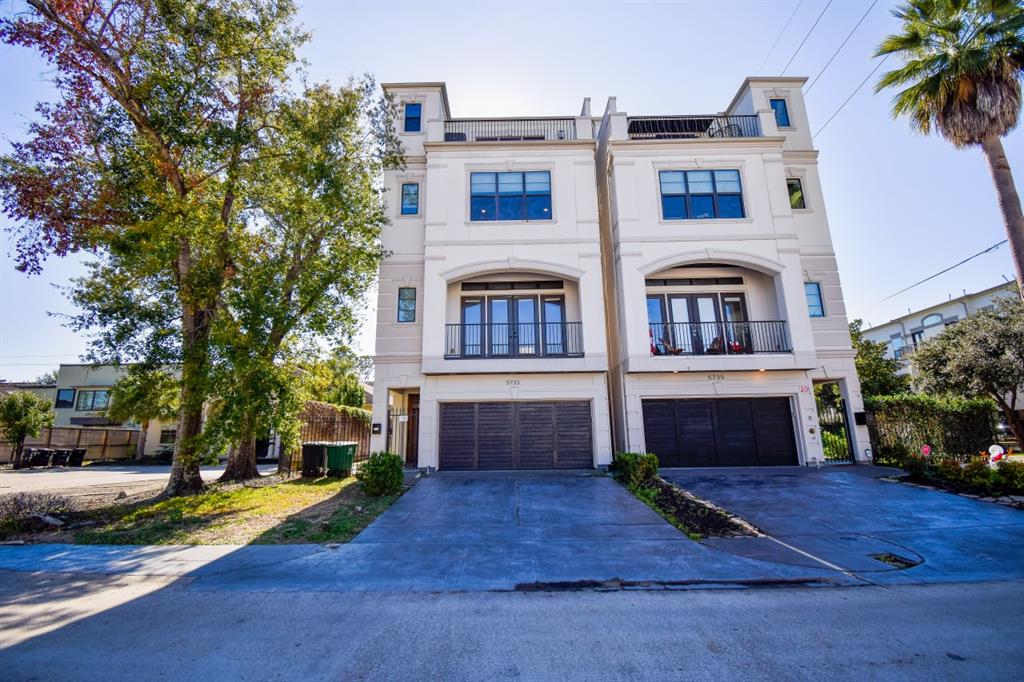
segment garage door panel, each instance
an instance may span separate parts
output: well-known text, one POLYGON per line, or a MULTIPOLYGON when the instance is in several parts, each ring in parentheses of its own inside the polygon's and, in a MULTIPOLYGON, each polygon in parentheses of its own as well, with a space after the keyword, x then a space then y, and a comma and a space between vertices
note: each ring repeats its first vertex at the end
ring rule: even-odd
POLYGON ((716 462, 716 436, 715 432, 713 402, 708 400, 675 401, 674 409, 675 429, 678 436, 679 466, 714 466, 716 462))
POLYGON ((510 469, 514 467, 515 433, 512 405, 507 402, 486 402, 477 404, 477 437, 478 469, 510 469))
POLYGON ((565 469, 588 468, 593 464, 593 447, 591 407, 588 402, 554 402, 554 407, 556 430, 557 467, 565 469))
POLYGON ((660 465, 666 467, 685 466, 678 448, 676 432, 675 400, 643 400, 643 422, 647 452, 653 453, 658 456, 660 465))
POLYGON ((786 398, 772 398, 753 401, 753 410, 756 438, 758 445, 758 464, 770 466, 796 464, 794 454, 796 449, 792 418, 789 402, 786 398))
POLYGON ((744 399, 722 399, 716 401, 718 447, 718 463, 722 466, 757 466, 757 441, 755 437, 751 401, 744 399))
POLYGON ((554 422, 554 411, 551 403, 518 403, 516 407, 517 412, 518 458, 518 468, 529 469, 545 469, 554 468, 555 459, 554 454, 555 429, 554 422))
POLYGON ((448 469, 473 469, 477 467, 476 456, 476 403, 442 403, 440 407, 441 424, 440 437, 440 467, 448 469))

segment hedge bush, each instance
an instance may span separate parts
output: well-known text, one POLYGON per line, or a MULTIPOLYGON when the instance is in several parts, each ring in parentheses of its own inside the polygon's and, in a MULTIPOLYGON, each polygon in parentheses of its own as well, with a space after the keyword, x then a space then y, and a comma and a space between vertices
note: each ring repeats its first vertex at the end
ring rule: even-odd
POLYGON ((380 496, 396 494, 401 491, 404 479, 403 470, 403 460, 399 455, 388 452, 375 452, 370 454, 368 460, 359 466, 356 477, 360 482, 365 493, 371 496, 380 496))
POLYGON ((995 441, 995 427, 996 406, 991 400, 938 397, 920 394, 901 394, 868 398, 865 402, 869 415, 868 424, 874 448, 874 461, 879 464, 902 466, 912 454, 919 452, 922 445, 929 444, 934 452, 965 461, 985 450, 995 441))
POLYGON ((989 457, 984 454, 975 455, 965 463, 956 458, 937 455, 924 456, 918 453, 909 455, 902 464, 913 481, 941 486, 955 491, 995 497, 1024 494, 1024 463, 1005 459, 1000 461, 994 469, 989 463, 989 457))
POLYGON ((614 467, 617 478, 628 486, 642 486, 656 477, 658 473, 659 463, 656 455, 651 453, 641 453, 623 452, 615 454, 614 467))

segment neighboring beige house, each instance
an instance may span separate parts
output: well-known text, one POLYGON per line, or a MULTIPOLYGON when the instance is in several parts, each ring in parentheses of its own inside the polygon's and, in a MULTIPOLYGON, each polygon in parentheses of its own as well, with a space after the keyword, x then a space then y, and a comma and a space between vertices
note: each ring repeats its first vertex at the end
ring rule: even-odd
MULTIPOLYGON (((118 379, 127 373, 128 368, 124 366, 80 364, 61 364, 58 370, 58 380, 53 394, 55 415, 54 426, 105 427, 123 427, 139 429, 140 425, 129 422, 113 422, 104 413, 109 403, 109 392, 118 379)), ((150 422, 146 437, 145 455, 150 456, 173 446, 176 438, 176 422, 166 423, 155 420, 150 422)))
MULTIPOLYGON (((813 464, 824 460, 812 385, 826 381, 838 382, 849 424, 862 423, 862 406, 839 280, 799 78, 749 78, 722 114, 630 117, 609 100, 603 117, 592 117, 588 98, 577 117, 453 119, 444 83, 384 84, 399 106, 398 129, 406 148, 407 168, 386 173, 393 219, 381 238, 390 255, 380 267, 372 448, 398 451, 409 465, 447 469, 585 468, 610 464, 614 450, 651 451, 671 466, 813 464)), ((866 426, 850 427, 850 449, 859 461, 869 456, 866 426)))
POLYGON ((19 392, 29 392, 40 396, 52 402, 54 400, 56 384, 43 383, 37 382, 10 382, 0 380, 0 394, 4 393, 19 392))
POLYGON ((991 307, 997 298, 1018 295, 1017 282, 1013 280, 973 293, 965 293, 961 296, 915 311, 911 312, 880 325, 874 326, 863 330, 864 337, 868 340, 888 344, 887 356, 901 361, 901 373, 910 373, 911 367, 909 360, 910 353, 922 341, 939 334, 947 327, 975 312, 991 307))

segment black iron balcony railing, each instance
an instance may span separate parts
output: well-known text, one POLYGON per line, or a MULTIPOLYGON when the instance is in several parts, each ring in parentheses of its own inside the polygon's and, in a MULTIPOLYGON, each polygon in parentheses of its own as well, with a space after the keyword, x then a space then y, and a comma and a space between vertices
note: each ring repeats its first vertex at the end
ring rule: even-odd
POLYGON ((627 130, 629 138, 633 140, 718 138, 745 138, 762 137, 762 132, 758 115, 680 115, 678 116, 663 116, 629 117, 627 130))
POLYGON ((649 324, 651 355, 659 356, 682 355, 733 355, 763 353, 786 353, 792 350, 785 321, 757 321, 751 322, 655 323, 649 324))
POLYGON ((916 346, 904 346, 893 350, 894 359, 903 362, 909 361, 910 355, 916 348, 916 346))
POLYGON ((580 322, 535 322, 512 324, 503 323, 487 324, 446 324, 445 359, 540 357, 583 357, 582 326, 580 322))
POLYGON ((540 118, 538 119, 470 119, 448 120, 444 122, 444 138, 446 142, 511 142, 530 141, 575 140, 577 135, 575 118, 540 118))

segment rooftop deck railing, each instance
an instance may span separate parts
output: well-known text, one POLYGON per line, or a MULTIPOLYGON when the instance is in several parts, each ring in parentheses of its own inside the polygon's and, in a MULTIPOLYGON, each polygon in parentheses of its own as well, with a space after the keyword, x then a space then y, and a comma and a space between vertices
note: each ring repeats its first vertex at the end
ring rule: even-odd
POLYGON ((506 142, 572 140, 577 139, 576 122, 574 118, 538 118, 536 119, 468 119, 448 120, 444 122, 444 136, 446 142, 506 142))
POLYGON ((633 140, 682 139, 718 138, 750 138, 763 136, 758 115, 679 115, 677 116, 648 116, 628 118, 628 136, 633 140))

